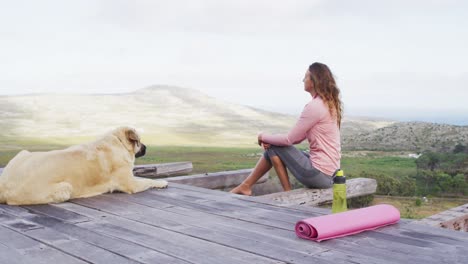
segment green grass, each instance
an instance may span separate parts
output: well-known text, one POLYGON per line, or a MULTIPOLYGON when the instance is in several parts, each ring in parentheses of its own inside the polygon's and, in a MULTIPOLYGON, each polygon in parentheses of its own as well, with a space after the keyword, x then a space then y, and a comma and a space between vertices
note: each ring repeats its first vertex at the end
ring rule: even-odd
MULTIPOLYGON (((468 198, 452 199, 454 198, 429 198, 426 202, 422 202, 418 205, 416 201, 419 200, 423 200, 419 197, 398 197, 392 196, 372 195, 366 203, 360 205, 359 203, 354 206, 350 206, 350 200, 359 199, 364 197, 359 197, 348 199, 348 209, 353 209, 368 206, 382 204, 390 204, 397 208, 400 212, 401 218, 412 219, 422 219, 439 213, 468 203, 468 198)), ((330 204, 325 204, 318 207, 331 209, 332 205, 330 204)))
MULTIPOLYGON (((253 168, 263 152, 259 147, 249 148, 207 147, 151 146, 148 146, 146 155, 136 160, 136 164, 145 164, 190 161, 194 164, 192 174, 253 168)), ((344 155, 341 161, 343 170, 347 176, 358 177, 364 172, 371 174, 380 174, 394 177, 413 176, 416 174, 416 165, 414 159, 399 157, 394 153, 371 152, 364 155, 344 155)), ((407 218, 422 218, 456 206, 461 205, 459 201, 454 202, 450 200, 436 201, 419 207, 414 204, 414 198, 408 197, 404 199, 397 199, 390 197, 379 196, 378 198, 374 199, 373 204, 384 203, 394 204, 402 213, 402 217, 407 218)), ((0 150, 0 167, 4 167, 10 159, 19 152, 19 148, 14 150, 0 150)), ((34 144, 24 149, 36 151, 65 148, 67 146, 51 145, 38 145, 34 144)), ((270 177, 277 181, 273 169, 270 173, 270 177)), ((296 188, 301 186, 292 179, 291 181, 296 188)))
POLYGON ((262 152, 260 148, 233 148, 211 147, 184 147, 162 146, 148 146, 146 155, 136 160, 136 164, 143 164, 160 163, 186 161, 191 161, 194 169, 192 173, 196 174, 201 173, 234 170, 249 168, 253 168, 262 152))
MULTIPOLYGON (((168 146, 148 146, 146 155, 136 160, 136 164, 141 164, 162 163, 184 161, 192 161, 194 169, 192 173, 200 173, 242 169, 247 168, 253 168, 263 151, 259 147, 249 148, 206 147, 190 147, 168 146)), ((363 157, 350 157, 344 156, 341 161, 341 166, 347 176, 357 177, 364 172, 375 174, 383 174, 397 177, 405 175, 415 176, 416 172, 416 165, 414 159, 398 157, 375 155, 367 155, 363 157)), ((18 153, 20 149, 24 149, 35 151, 40 151, 64 148, 67 146, 31 144, 32 145, 23 144, 19 149, 11 150, 0 150, 0 167, 4 167, 11 158, 18 153)))
POLYGON ((341 161, 341 168, 344 170, 345 174, 354 177, 358 177, 364 172, 371 174, 378 174, 387 175, 395 177, 399 177, 406 176, 414 177, 416 174, 416 166, 415 159, 399 157, 386 156, 382 156, 372 157, 367 156, 365 157, 343 157, 341 161))
POLYGON ((416 200, 421 199, 416 197, 402 197, 380 196, 375 196, 373 202, 372 200, 372 205, 381 204, 390 204, 394 206, 399 209, 402 218, 416 219, 420 219, 425 218, 430 216, 462 205, 468 203, 468 199, 455 199, 433 198, 429 198, 428 202, 423 202, 419 205, 416 204, 416 200))

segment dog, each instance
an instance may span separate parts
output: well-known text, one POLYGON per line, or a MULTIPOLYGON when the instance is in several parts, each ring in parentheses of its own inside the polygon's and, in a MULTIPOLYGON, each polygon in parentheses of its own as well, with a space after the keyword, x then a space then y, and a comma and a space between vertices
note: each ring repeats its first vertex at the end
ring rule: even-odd
POLYGON ((66 149, 43 152, 31 152, 24 150, 20 152, 8 163, 0 177, 0 203, 5 203, 11 205, 23 205, 57 203, 63 202, 75 198, 81 198, 94 196, 108 192, 119 191, 131 194, 144 191, 150 188, 167 188, 167 181, 138 178, 133 175, 133 170, 135 158, 145 155, 146 146, 140 142, 140 137, 134 128, 126 127, 120 127, 110 132, 90 143, 72 146, 66 149))

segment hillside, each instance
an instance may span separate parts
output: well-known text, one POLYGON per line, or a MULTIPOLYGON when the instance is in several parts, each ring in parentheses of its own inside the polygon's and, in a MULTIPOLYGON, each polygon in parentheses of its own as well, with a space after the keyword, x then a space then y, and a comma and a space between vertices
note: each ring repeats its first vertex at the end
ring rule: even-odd
MULTIPOLYGON (((256 136, 259 131, 278 132, 285 132, 295 123, 297 116, 274 113, 246 106, 225 102, 205 95, 195 90, 171 86, 153 86, 130 93, 87 95, 42 94, 15 96, 0 96, 0 149, 16 149, 22 146, 49 144, 68 145, 88 141, 105 132, 118 126, 127 125, 135 127, 141 131, 145 143, 156 145, 205 146, 237 146, 242 147, 255 146, 256 136)), ((462 127, 421 123, 399 123, 389 120, 345 116, 342 126, 343 144, 344 149, 414 150, 428 147, 435 148, 449 148, 460 142, 467 142, 467 127, 462 127)))
POLYGON ((409 150, 419 152, 426 150, 439 151, 452 151, 455 145, 459 144, 468 145, 468 126, 456 126, 444 124, 440 124, 420 122, 400 122, 370 131, 353 135, 347 137, 343 137, 342 142, 344 148, 356 150, 409 150))
POLYGON ((0 125, 4 128, 0 132, 3 147, 11 142, 32 141, 40 141, 65 144, 81 142, 94 137, 118 126, 129 125, 137 128, 142 132, 144 140, 149 144, 166 145, 225 145, 232 146, 239 145, 243 146, 248 145, 253 146, 256 134, 263 129, 269 131, 277 132, 284 131, 294 123, 295 117, 254 109, 250 107, 232 104, 209 97, 194 90, 167 86, 155 86, 138 90, 132 93, 108 95, 57 95, 53 94, 41 95, 9 96, 0 97, 0 125))

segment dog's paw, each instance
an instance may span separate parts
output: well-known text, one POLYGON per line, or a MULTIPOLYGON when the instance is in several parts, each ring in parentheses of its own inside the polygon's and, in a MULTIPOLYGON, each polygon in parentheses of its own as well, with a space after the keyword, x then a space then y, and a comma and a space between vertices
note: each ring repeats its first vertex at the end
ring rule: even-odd
POLYGON ((69 183, 65 182, 60 182, 62 183, 58 183, 52 188, 54 188, 51 194, 49 199, 50 199, 52 203, 58 203, 66 201, 70 199, 72 194, 73 189, 71 185, 69 183))
POLYGON ((168 186, 168 182, 164 180, 155 180, 153 186, 154 188, 158 188, 162 189, 163 188, 167 188, 168 186))

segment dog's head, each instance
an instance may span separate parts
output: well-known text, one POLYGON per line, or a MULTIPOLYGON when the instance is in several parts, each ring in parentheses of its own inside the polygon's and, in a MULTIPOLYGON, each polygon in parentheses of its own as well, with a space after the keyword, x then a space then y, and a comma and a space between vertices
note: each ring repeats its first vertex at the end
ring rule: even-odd
POLYGON ((146 146, 140 141, 140 137, 136 130, 134 128, 128 127, 122 127, 115 130, 114 133, 124 145, 131 153, 135 155, 135 159, 136 158, 146 155, 146 146))

